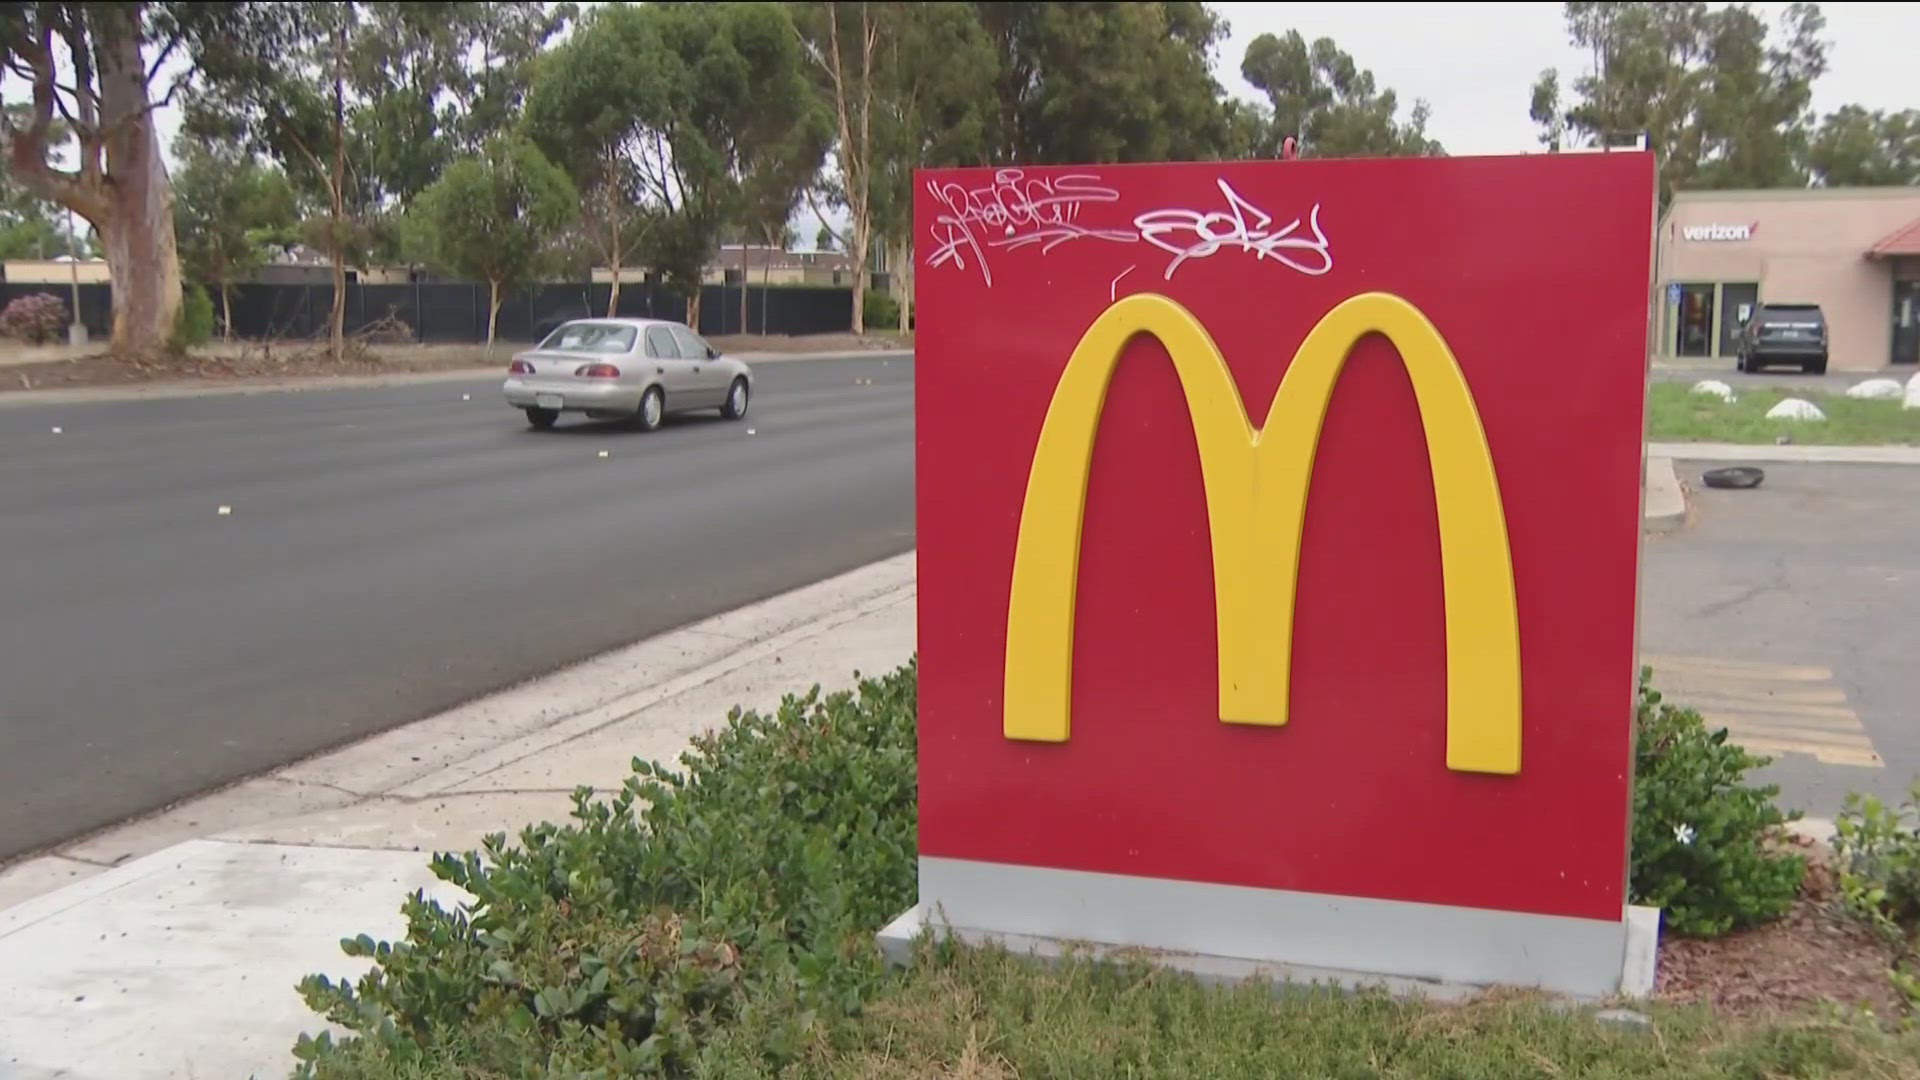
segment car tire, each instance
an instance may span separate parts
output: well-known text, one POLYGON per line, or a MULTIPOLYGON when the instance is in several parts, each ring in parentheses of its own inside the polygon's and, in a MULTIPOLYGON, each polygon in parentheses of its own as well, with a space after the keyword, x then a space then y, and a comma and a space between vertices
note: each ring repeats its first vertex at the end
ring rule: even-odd
POLYGON ((750 402, 750 389, 745 377, 737 377, 731 384, 726 400, 721 409, 722 417, 731 420, 738 420, 746 415, 750 402))
POLYGON ((644 392, 633 419, 633 424, 641 431, 652 432, 660 427, 664 418, 664 393, 658 386, 650 386, 644 392))
POLYGON ((548 430, 554 427, 559 417, 558 411, 527 406, 524 410, 528 423, 534 428, 540 430, 548 430))
POLYGON ((1828 365, 1828 357, 1824 354, 1804 365, 1804 369, 1807 374, 1818 375, 1825 375, 1828 365))

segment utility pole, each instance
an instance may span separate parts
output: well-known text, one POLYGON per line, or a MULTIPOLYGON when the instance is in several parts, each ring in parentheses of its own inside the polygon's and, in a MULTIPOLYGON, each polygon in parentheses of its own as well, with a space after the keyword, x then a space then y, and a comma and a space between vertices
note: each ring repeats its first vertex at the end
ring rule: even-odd
POLYGON ((70 346, 79 347, 87 344, 87 331, 80 314, 80 296, 78 266, 78 235, 73 212, 70 206, 67 210, 69 230, 69 259, 71 282, 71 319, 68 336, 70 346))

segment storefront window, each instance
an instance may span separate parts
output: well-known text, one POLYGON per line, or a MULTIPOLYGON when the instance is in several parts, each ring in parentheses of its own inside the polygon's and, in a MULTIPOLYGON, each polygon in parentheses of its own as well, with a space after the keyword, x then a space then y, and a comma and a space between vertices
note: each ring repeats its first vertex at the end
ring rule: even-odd
POLYGON ((1738 353, 1740 331, 1752 315, 1757 301, 1758 283, 1729 283, 1721 286, 1720 313, 1719 355, 1732 356, 1738 353))
POLYGON ((1894 282, 1893 341, 1892 363, 1904 365, 1920 363, 1920 281, 1909 280, 1894 282))
POLYGON ((1684 357, 1706 357, 1712 355, 1714 339, 1714 286, 1710 284, 1686 284, 1681 286, 1676 323, 1676 355, 1684 357))

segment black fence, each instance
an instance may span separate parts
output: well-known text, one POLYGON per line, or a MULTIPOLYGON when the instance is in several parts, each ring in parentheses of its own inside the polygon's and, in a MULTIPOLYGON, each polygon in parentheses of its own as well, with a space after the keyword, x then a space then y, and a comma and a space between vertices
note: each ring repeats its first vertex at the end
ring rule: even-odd
MULTIPOLYGON (((387 332, 402 340, 443 343, 475 342, 485 339, 489 290, 482 283, 351 284, 346 285, 345 322, 348 334, 387 332)), ((743 333, 796 335, 847 331, 851 324, 851 290, 845 287, 709 285, 701 291, 700 332, 712 336, 743 333)), ((284 284, 235 285, 230 296, 234 337, 296 339, 323 336, 330 316, 333 292, 330 285, 284 284)), ((502 299, 495 334, 504 341, 534 341, 568 319, 607 315, 610 285, 548 284, 509 291, 502 299)), ((615 315, 685 319, 686 301, 658 285, 623 281, 615 315)), ((97 338, 111 332, 111 289, 107 284, 80 284, 80 319, 97 338)), ((72 286, 47 283, 0 283, 0 307, 18 296, 46 292, 72 304, 72 286)), ((216 320, 222 316, 220 297, 213 295, 216 320)))

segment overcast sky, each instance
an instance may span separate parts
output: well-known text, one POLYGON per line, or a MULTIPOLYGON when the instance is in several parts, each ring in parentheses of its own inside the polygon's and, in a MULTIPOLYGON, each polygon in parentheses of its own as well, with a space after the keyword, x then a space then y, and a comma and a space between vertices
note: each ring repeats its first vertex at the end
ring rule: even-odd
MULTIPOLYGON (((1536 130, 1526 114, 1533 79, 1546 67, 1560 67, 1564 86, 1585 69, 1586 57, 1569 45, 1559 3, 1228 3, 1211 5, 1231 23, 1231 35, 1218 58, 1219 78, 1236 94, 1251 97, 1257 94, 1238 75, 1247 44, 1260 34, 1297 30, 1307 39, 1328 36, 1402 100, 1402 117, 1415 99, 1424 98, 1433 108, 1428 133, 1454 155, 1515 153, 1537 149, 1536 130)), ((1821 114, 1847 103, 1894 109, 1920 107, 1920 3, 1822 3, 1828 23, 1829 73, 1816 83, 1814 106, 1821 114)), ((1758 3, 1751 6, 1772 21, 1787 5, 1783 3, 1758 3)))

